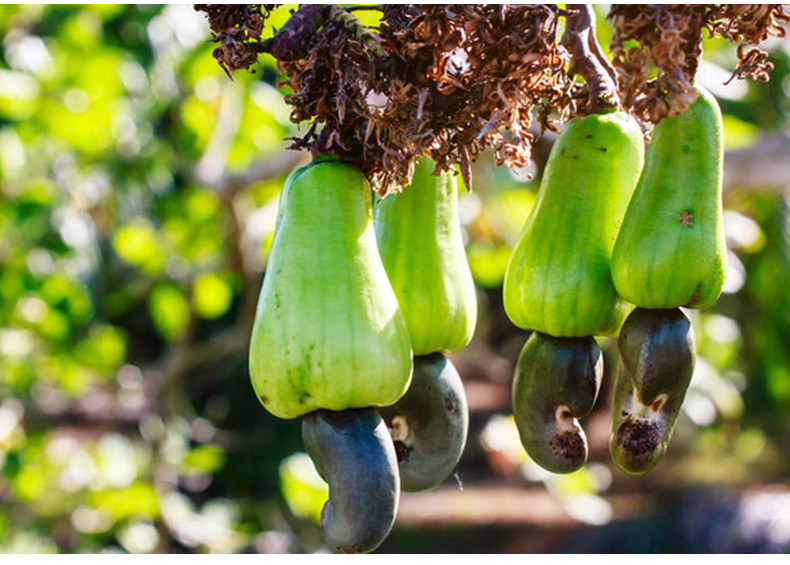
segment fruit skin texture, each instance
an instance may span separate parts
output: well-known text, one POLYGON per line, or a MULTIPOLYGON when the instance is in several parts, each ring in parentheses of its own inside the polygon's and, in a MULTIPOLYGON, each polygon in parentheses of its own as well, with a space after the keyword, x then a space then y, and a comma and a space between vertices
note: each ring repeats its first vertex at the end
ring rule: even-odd
POLYGON ((403 395, 411 379, 412 357, 407 328, 378 254, 372 220, 372 197, 368 182, 358 168, 335 161, 325 161, 311 164, 290 174, 282 193, 275 234, 256 314, 251 340, 249 365, 252 384, 259 399, 267 410, 280 418, 294 418, 319 409, 340 410, 393 404, 403 395))
POLYGON ((637 123, 623 111, 573 118, 565 125, 552 148, 539 189, 538 198, 513 250, 504 280, 504 304, 507 315, 515 325, 559 337, 573 337, 616 334, 630 307, 619 298, 612 283, 609 263, 616 235, 643 165, 644 145, 642 133, 637 123))
POLYGON ((592 337, 572 338, 557 338, 534 331, 525 344, 518 358, 513 383, 513 413, 522 443, 530 457, 543 468, 555 473, 567 473, 577 470, 585 463, 588 453, 586 437, 577 420, 588 414, 595 404, 603 376, 603 357, 599 346, 592 337))
POLYGON ((412 381, 408 391, 395 405, 378 409, 391 431, 397 456, 402 490, 408 492, 424 491, 438 486, 450 475, 461 457, 466 442, 469 422, 467 402, 461 378, 452 363, 441 352, 425 356, 415 357, 412 381))
POLYGON ((451 171, 433 176, 435 163, 427 157, 420 157, 417 162, 412 184, 404 188, 401 193, 391 194, 375 203, 374 220, 380 254, 407 324, 414 355, 425 355, 435 352, 450 352, 462 349, 471 339, 476 325, 477 305, 474 283, 466 257, 460 223, 458 217, 458 190, 455 176, 451 171))
POLYGON ((395 451, 386 426, 374 408, 336 412, 320 410, 307 415, 302 421, 302 438, 306 451, 313 461, 319 474, 329 484, 329 498, 322 509, 321 527, 326 543, 340 553, 366 553, 372 551, 382 543, 389 533, 396 517, 400 491, 400 484, 395 451))
POLYGON ((612 419, 610 438, 610 453, 613 460, 621 470, 634 475, 644 474, 655 466, 665 452, 672 435, 677 417, 691 379, 695 363, 695 343, 692 325, 680 309, 649 310, 636 307, 623 325, 618 341, 620 360, 613 393, 612 419))
POLYGON ((644 170, 625 217, 612 255, 612 271, 614 283, 621 296, 639 307, 657 309, 681 307, 704 308, 717 299, 724 283, 726 268, 726 249, 722 218, 722 182, 723 139, 721 114, 715 97, 699 88, 700 93, 695 102, 680 115, 665 119, 655 126, 644 170))

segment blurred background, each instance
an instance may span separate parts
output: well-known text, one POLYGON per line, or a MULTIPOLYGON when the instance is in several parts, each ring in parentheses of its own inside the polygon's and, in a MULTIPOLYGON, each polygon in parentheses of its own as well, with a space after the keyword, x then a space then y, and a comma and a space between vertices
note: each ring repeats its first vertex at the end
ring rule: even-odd
MULTIPOLYGON (((272 59, 263 56, 255 72, 226 76, 213 59, 207 20, 189 5, 0 6, 0 486, 0 552, 294 552, 325 552, 316 522, 326 491, 301 447, 299 420, 283 421, 268 414, 254 397, 247 373, 247 342, 273 229, 279 192, 286 175, 306 157, 283 149, 294 131, 272 59)), ((432 492, 402 495, 397 523, 380 552, 788 552, 790 548, 790 188, 790 39, 765 44, 776 67, 769 83, 727 81, 737 59, 732 45, 707 40, 699 81, 718 97, 725 116, 725 225, 730 253, 726 290, 714 307, 688 313, 694 322, 700 358, 669 452, 650 474, 632 478, 615 469, 608 456, 610 370, 595 411, 583 421, 592 449, 587 467, 566 477, 547 474, 527 459, 510 416, 510 385, 515 361, 527 335, 512 325, 502 311, 501 283, 511 248, 532 205, 550 137, 538 142, 534 168, 517 171, 496 168, 485 154, 474 165, 474 192, 461 194, 460 215, 468 237, 468 256, 479 290, 480 320, 473 343, 452 357, 465 381, 471 414, 467 448, 454 476, 432 492)), ((608 368, 617 363, 615 342, 602 340, 608 368)), ((279 28, 289 15, 283 7, 268 22, 279 28)), ((609 45, 608 26, 599 20, 599 39, 609 45)))

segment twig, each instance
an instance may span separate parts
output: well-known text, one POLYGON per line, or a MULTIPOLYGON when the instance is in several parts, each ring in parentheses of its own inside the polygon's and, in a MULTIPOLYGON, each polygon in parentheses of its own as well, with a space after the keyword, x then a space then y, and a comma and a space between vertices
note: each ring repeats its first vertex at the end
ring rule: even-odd
POLYGON ((223 198, 231 198, 241 191, 256 183, 263 182, 279 177, 288 173, 309 157, 304 152, 296 151, 284 151, 275 155, 253 162, 243 171, 236 173, 227 173, 206 185, 218 193, 223 198))
POLYGON ((314 35, 326 21, 328 10, 335 5, 307 4, 302 4, 272 38, 255 46, 257 51, 269 53, 277 59, 283 61, 293 61, 304 58, 308 51, 310 42, 314 35))
POLYGON ((212 184, 222 177, 228 152, 238 132, 242 122, 243 90, 238 84, 231 82, 226 82, 222 88, 220 103, 217 118, 217 124, 203 154, 194 169, 193 176, 200 182, 206 184, 212 184))
POLYGON ((589 106, 592 111, 608 108, 619 108, 620 104, 614 72, 605 61, 602 51, 596 40, 594 27, 595 15, 590 5, 584 4, 568 4, 566 10, 566 29, 562 39, 562 44, 568 49, 572 56, 572 70, 584 78, 590 90, 589 95, 589 106))

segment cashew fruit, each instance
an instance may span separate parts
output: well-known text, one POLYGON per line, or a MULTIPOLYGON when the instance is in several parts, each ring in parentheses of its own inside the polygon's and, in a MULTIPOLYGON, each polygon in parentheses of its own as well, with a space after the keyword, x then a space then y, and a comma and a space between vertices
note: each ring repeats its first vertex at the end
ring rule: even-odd
POLYGON ((358 168, 333 160, 315 162, 292 173, 283 188, 273 242, 258 304, 251 340, 249 362, 251 381, 257 395, 264 407, 277 417, 293 418, 321 409, 336 410, 391 405, 405 393, 411 377, 412 356, 407 327, 378 253, 372 218, 372 198, 369 183, 358 168))
POLYGON ((722 181, 723 137, 721 113, 714 97, 699 87, 699 95, 695 102, 678 116, 666 118, 656 125, 647 152, 646 164, 620 230, 612 256, 612 276, 618 293, 636 306, 652 309, 661 309, 681 307, 704 308, 717 299, 724 283, 726 267, 726 249, 722 218, 722 181))
POLYGON ((612 419, 610 438, 610 455, 619 468, 630 474, 644 474, 656 465, 664 453, 671 438, 680 409, 692 376, 695 362, 695 342, 691 323, 680 309, 649 309, 635 308, 623 325, 618 341, 620 360, 613 393, 612 419))
POLYGON ((643 134, 634 119, 622 112, 611 112, 574 118, 568 121, 553 145, 541 182, 536 203, 513 249, 504 280, 503 296, 506 313, 516 326, 537 331, 557 337, 577 337, 595 335, 616 335, 630 308, 618 295, 612 282, 609 262, 616 235, 641 171, 644 158, 643 134))
POLYGON ((395 452, 387 427, 374 408, 335 412, 320 410, 306 415, 302 422, 302 436, 304 447, 314 463, 319 474, 329 484, 329 497, 322 510, 321 527, 325 542, 338 553, 366 553, 374 550, 386 539, 395 521, 400 493, 400 483, 395 452))
POLYGON ((601 350, 593 337, 559 338, 537 332, 533 332, 526 342, 518 358, 513 383, 512 401, 514 417, 522 443, 529 456, 539 465, 553 473, 568 473, 579 469, 587 461, 588 451, 586 436, 578 421, 592 410, 598 395, 603 375, 603 359, 601 350))
POLYGON ((411 384, 405 395, 394 405, 379 409, 392 435, 397 456, 402 490, 408 492, 424 491, 438 486, 450 475, 461 457, 466 442, 468 430, 468 408, 462 381, 453 364, 441 352, 414 358, 414 369, 411 384))
POLYGON ((458 212, 458 190, 455 176, 451 171, 433 175, 435 163, 427 157, 420 157, 417 161, 412 183, 399 193, 391 194, 377 201, 374 210, 374 220, 380 254, 408 328, 414 355, 425 355, 436 352, 450 352, 460 350, 470 341, 476 325, 477 305, 474 283, 466 257, 458 212))

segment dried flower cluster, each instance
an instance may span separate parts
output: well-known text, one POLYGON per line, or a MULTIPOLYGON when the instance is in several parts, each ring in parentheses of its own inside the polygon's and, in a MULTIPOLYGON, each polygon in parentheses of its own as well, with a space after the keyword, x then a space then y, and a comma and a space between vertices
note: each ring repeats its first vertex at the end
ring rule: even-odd
POLYGON ((354 8, 305 3, 271 39, 261 40, 264 22, 275 5, 196 5, 196 9, 207 13, 218 46, 213 53, 226 73, 252 66, 263 51, 273 54, 291 92, 286 95, 294 122, 308 124, 307 129, 291 146, 319 153, 336 153, 361 167, 382 195, 410 182, 415 158, 425 153, 435 160, 439 171, 458 165, 469 187, 470 160, 489 147, 500 165, 523 166, 529 164, 535 127, 552 128, 563 119, 589 111, 598 102, 621 106, 642 120, 656 122, 685 108, 696 97, 692 86, 700 59, 703 30, 738 43, 739 64, 732 77, 766 80, 772 67, 764 52, 753 46, 771 36, 784 36, 789 17, 781 5, 613 5, 608 16, 614 27, 612 66, 604 57, 596 40, 588 6, 568 4, 565 11, 554 5, 385 5, 368 8, 382 11, 379 28, 366 28, 353 14, 354 8), (564 16, 567 30, 558 43, 558 23, 564 16), (580 73, 585 81, 574 82, 573 73, 580 73))
POLYGON ((617 5, 611 7, 608 17, 613 23, 615 31, 612 44, 613 62, 619 77, 622 105, 639 118, 656 123, 668 115, 675 115, 687 107, 696 98, 692 86, 702 52, 701 42, 703 30, 707 29, 711 36, 718 35, 733 42, 745 42, 738 46, 739 65, 733 73, 734 77, 743 78, 748 76, 760 80, 767 80, 772 64, 766 60, 767 54, 756 47, 746 51, 746 45, 755 45, 771 36, 784 36, 786 32, 782 25, 790 20, 781 5, 617 5))
POLYGON ((241 69, 248 69, 257 62, 260 51, 254 47, 260 40, 265 20, 270 12, 276 5, 202 5, 195 4, 195 10, 205 12, 208 16, 211 29, 214 33, 211 41, 219 43, 213 54, 225 72, 230 76, 233 71, 241 69))
POLYGON ((526 166, 530 160, 533 115, 538 114, 547 125, 550 112, 567 113, 574 84, 566 73, 568 54, 556 41, 557 9, 548 6, 480 5, 386 5, 378 34, 357 27, 347 18, 331 17, 314 41, 307 59, 281 63, 293 93, 287 100, 294 106, 293 119, 299 121, 313 120, 313 129, 296 144, 317 150, 358 156, 360 165, 382 193, 407 183, 412 176, 414 156, 429 154, 443 171, 458 163, 468 183, 469 160, 485 148, 492 148, 500 165, 526 166), (320 135, 316 133, 316 124, 326 124, 320 135))
POLYGON ((713 6, 707 25, 712 34, 717 34, 732 42, 742 42, 738 47, 739 64, 734 71, 731 79, 749 77, 765 82, 769 80, 769 73, 775 66, 767 60, 767 53, 756 47, 746 50, 746 45, 756 45, 772 36, 777 37, 785 37, 787 33, 786 24, 790 23, 790 14, 786 13, 782 5, 750 5, 727 4, 713 6))

